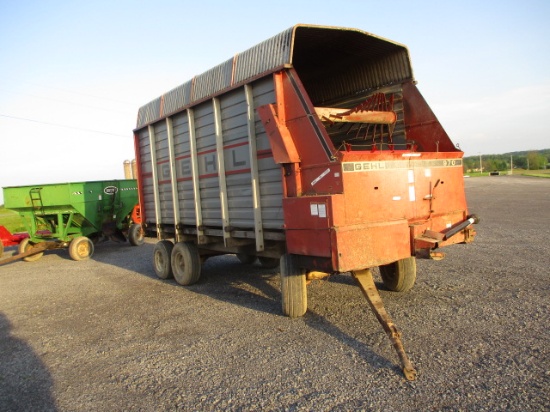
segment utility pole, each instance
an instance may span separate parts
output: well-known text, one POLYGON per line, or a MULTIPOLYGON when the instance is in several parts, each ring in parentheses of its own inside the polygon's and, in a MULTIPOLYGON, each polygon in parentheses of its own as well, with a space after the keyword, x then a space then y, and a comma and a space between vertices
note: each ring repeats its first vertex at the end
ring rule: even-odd
POLYGON ((482 158, 481 152, 479 156, 480 160, 480 172, 483 173, 482 158))

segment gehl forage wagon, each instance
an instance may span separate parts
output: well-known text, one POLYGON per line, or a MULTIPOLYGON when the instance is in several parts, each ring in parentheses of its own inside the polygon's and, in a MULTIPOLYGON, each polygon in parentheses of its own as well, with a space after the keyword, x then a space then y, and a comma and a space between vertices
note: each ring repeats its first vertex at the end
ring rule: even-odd
POLYGON ((268 267, 280 265, 283 314, 296 318, 307 312, 307 282, 334 273, 351 272, 394 345, 408 379, 415 379, 416 371, 405 354, 399 335, 383 306, 370 270, 379 266, 384 285, 392 291, 405 292, 415 284, 417 256, 440 258, 439 247, 473 241, 475 217, 468 214, 464 190, 462 152, 453 144, 417 88, 407 47, 360 30, 299 24, 237 55, 141 107, 134 135, 144 236, 157 238, 153 258, 155 271, 160 278, 174 277, 180 285, 191 285, 200 279, 202 260, 216 254, 233 253, 244 263, 258 262, 268 267))

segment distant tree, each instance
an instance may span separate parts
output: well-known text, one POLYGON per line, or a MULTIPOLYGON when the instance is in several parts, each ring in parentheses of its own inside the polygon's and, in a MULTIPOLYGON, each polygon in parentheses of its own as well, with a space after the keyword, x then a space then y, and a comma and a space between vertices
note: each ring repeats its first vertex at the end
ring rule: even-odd
POLYGON ((464 164, 464 172, 472 171, 478 167, 479 165, 480 164, 476 164, 475 160, 472 158, 465 158, 464 161, 463 166, 464 164))
POLYGON ((546 165, 547 161, 547 158, 537 152, 529 152, 527 155, 528 165, 530 170, 537 170, 544 169, 546 165))
POLYGON ((494 158, 489 158, 483 161, 484 171, 488 172, 492 171, 497 170, 496 166, 496 162, 494 158))
POLYGON ((501 171, 508 170, 509 168, 509 163, 504 159, 501 158, 496 160, 496 170, 501 171))
POLYGON ((513 166, 519 168, 526 169, 527 167, 527 158, 524 156, 515 156, 517 157, 513 157, 513 166))
MULTIPOLYGON (((528 169, 528 164, 530 169, 541 169, 550 164, 550 149, 544 149, 542 150, 527 152, 528 151, 519 152, 514 152, 502 154, 483 155, 482 158, 483 166, 483 170, 487 172, 495 170, 499 171, 508 170, 510 167, 510 162, 512 157, 512 164, 514 168, 528 169)), ((470 156, 464 158, 464 167, 465 171, 479 170, 480 162, 480 156, 470 156)))

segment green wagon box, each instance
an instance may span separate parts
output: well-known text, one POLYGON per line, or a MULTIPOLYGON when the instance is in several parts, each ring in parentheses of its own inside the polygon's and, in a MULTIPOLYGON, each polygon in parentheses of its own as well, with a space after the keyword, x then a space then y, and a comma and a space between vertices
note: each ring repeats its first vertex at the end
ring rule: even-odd
MULTIPOLYGON (((93 254, 95 242, 108 239, 124 241, 129 240, 132 245, 142 244, 141 226, 137 223, 138 192, 136 180, 128 179, 126 180, 113 180, 7 187, 3 189, 5 207, 19 213, 30 237, 19 244, 19 252, 24 253, 30 250, 68 248, 70 256, 75 260, 87 259, 93 254)), ((28 261, 39 259, 43 253, 34 253, 23 258, 28 261)))

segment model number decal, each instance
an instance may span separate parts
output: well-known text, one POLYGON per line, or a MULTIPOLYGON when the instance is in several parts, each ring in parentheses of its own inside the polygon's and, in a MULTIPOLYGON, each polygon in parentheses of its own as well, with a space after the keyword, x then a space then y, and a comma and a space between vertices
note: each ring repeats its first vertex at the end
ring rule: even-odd
POLYGON ((382 161, 356 162, 343 162, 343 172, 363 172, 368 171, 389 170, 419 168, 457 167, 462 167, 463 163, 462 159, 440 159, 436 160, 404 160, 382 161))

